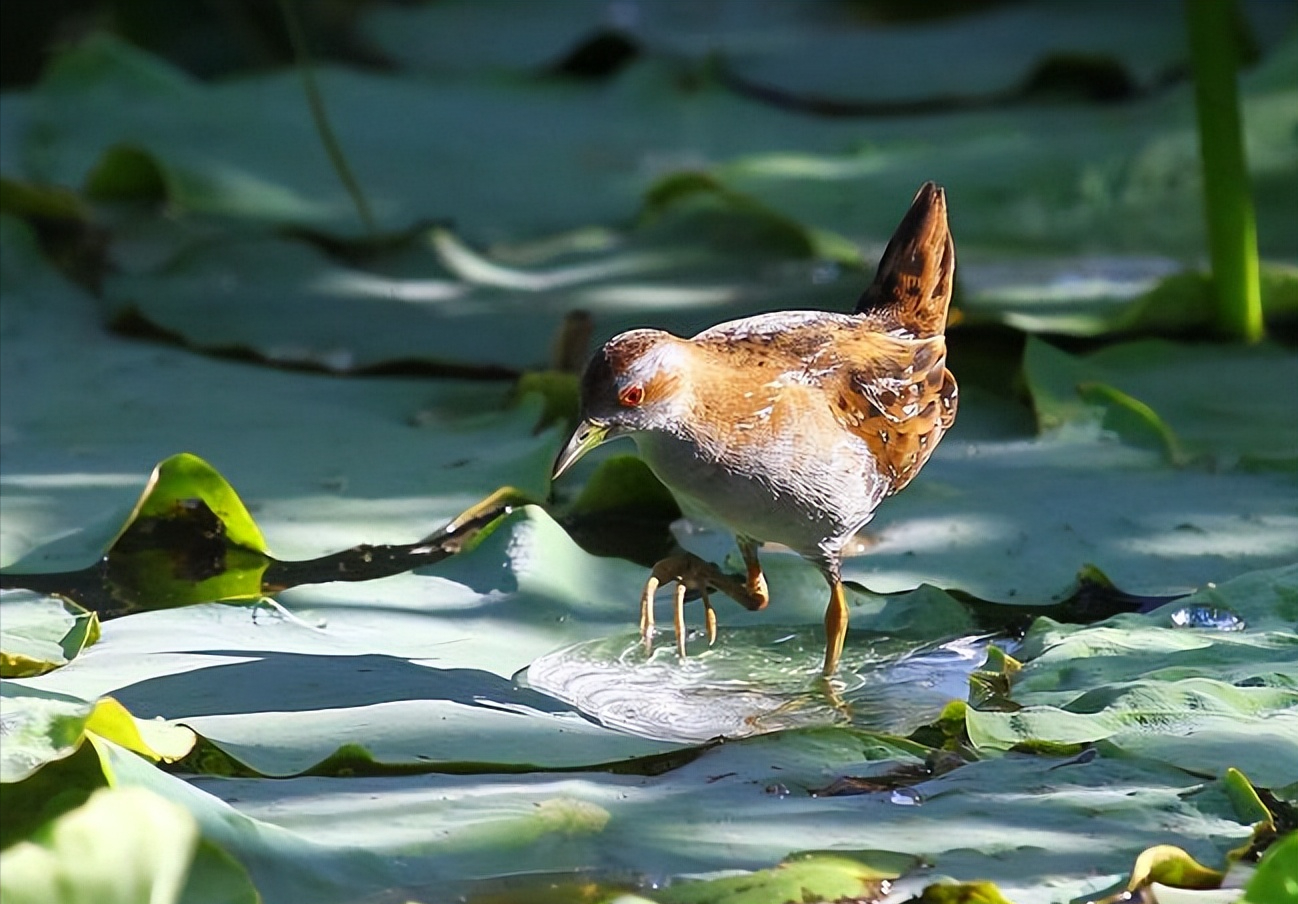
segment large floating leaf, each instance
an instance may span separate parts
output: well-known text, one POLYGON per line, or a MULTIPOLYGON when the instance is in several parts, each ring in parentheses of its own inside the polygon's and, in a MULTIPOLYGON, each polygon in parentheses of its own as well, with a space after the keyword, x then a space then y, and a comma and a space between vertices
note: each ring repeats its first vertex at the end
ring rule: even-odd
POLYGON ((606 12, 599 3, 582 2, 559 4, 536 3, 531 0, 513 0, 484 4, 457 1, 413 7, 380 6, 366 11, 361 24, 362 33, 389 58, 405 67, 440 74, 489 70, 528 70, 556 64, 582 41, 594 34, 605 21, 606 12))
POLYGON ((76 751, 88 733, 110 740, 154 761, 173 761, 185 755, 194 743, 193 733, 182 727, 162 722, 137 720, 118 701, 107 697, 92 703, 69 696, 23 686, 6 681, 0 687, 4 694, 0 697, 7 740, 0 758, 0 781, 10 783, 24 780, 46 763, 67 757, 76 751))
MULTIPOLYGON (((483 5, 467 0, 445 0, 432 5, 369 8, 362 21, 364 32, 387 56, 407 68, 434 75, 505 70, 524 73, 556 65, 603 29, 619 33, 652 53, 701 59, 719 56, 739 79, 815 109, 823 106, 851 110, 854 103, 867 111, 888 105, 957 106, 962 102, 1001 99, 1027 85, 1034 71, 1055 61, 1056 81, 1052 83, 1040 72, 1040 88, 1106 96, 1148 88, 1187 63, 1180 7, 1170 0, 1156 0, 1129 12, 1071 2, 978 8, 959 16, 918 17, 918 21, 887 22, 836 3, 762 4, 731 3, 701 10, 687 3, 658 3, 641 7, 607 9, 597 2, 551 4, 512 0, 483 5), (944 66, 917 65, 926 54, 942 58, 944 66)), ((1245 4, 1261 42, 1270 46, 1291 17, 1263 1, 1245 4)))
POLYGON ((4 473, 0 480, 6 517, 0 527, 0 563, 18 571, 66 571, 94 564, 126 521, 153 465, 184 448, 199 453, 238 489, 272 550, 284 558, 310 558, 363 543, 414 542, 503 485, 513 485, 534 499, 545 495, 549 469, 561 438, 556 431, 533 435, 539 407, 530 401, 506 410, 507 388, 495 384, 405 379, 346 381, 203 359, 177 350, 146 345, 105 334, 96 322, 94 301, 56 275, 38 254, 32 234, 11 219, 1 219, 4 354, 0 356, 0 402, 6 434, 4 473))
POLYGON ((29 677, 41 674, 65 664, 100 638, 100 627, 97 615, 67 601, 24 590, 0 591, 0 609, 3 613, 3 621, 0 625, 0 678, 29 677))
POLYGON ((967 722, 970 738, 976 745, 996 749, 1033 744, 1106 742, 1127 754, 1159 759, 1192 771, 1220 775, 1234 767, 1262 786, 1283 786, 1293 782, 1290 752, 1298 742, 1298 635, 1294 631, 1293 611, 1298 569, 1292 566, 1236 579, 1143 616, 1127 614, 1093 626, 1063 626, 1042 618, 1034 625, 1017 653, 1024 666, 1014 677, 1010 697, 1017 708, 1002 707, 1001 711, 968 710, 967 722), (1184 614, 1206 608, 1243 617, 1229 630, 1175 626, 1187 623, 1184 614))
MULTIPOLYGON (((604 85, 576 85, 551 82, 423 82, 322 67, 318 77, 336 133, 381 224, 397 228, 432 218, 452 218, 472 237, 533 235, 630 218, 644 189, 663 171, 735 160, 723 175, 732 187, 813 228, 882 241, 895 225, 896 213, 884 200, 900 185, 914 186, 936 175, 961 199, 958 233, 969 247, 991 243, 1050 248, 1193 252, 1200 248, 1202 229, 1197 187, 1181 177, 1195 155, 1189 86, 1115 109, 1066 105, 996 110, 958 117, 924 116, 876 120, 805 117, 749 100, 706 80, 698 90, 681 90, 671 66, 644 60, 604 85)), ((59 59, 36 90, 35 103, 13 108, 22 154, 12 159, 23 179, 95 189, 123 169, 155 172, 140 184, 162 187, 178 210, 355 232, 357 218, 310 125, 299 81, 294 73, 252 77, 204 86, 137 52, 101 38, 59 59)), ((1293 41, 1276 48, 1244 85, 1260 85, 1244 106, 1254 164, 1258 171, 1259 236, 1263 254, 1281 254, 1296 213, 1285 192, 1267 190, 1293 176, 1293 90, 1280 77, 1293 41)))
POLYGON ((301 242, 262 238, 207 245, 187 252, 158 271, 110 278, 105 290, 115 311, 135 311, 155 325, 203 349, 252 351, 272 362, 313 365, 342 372, 397 362, 425 362, 496 372, 545 366, 566 313, 580 309, 592 314, 600 338, 650 322, 686 335, 765 307, 826 307, 848 310, 867 281, 861 273, 821 282, 812 263, 781 257, 755 268, 748 256, 707 257, 681 242, 667 247, 637 241, 554 265, 506 268, 457 246, 454 264, 466 278, 451 279, 426 245, 369 271, 341 265, 301 242), (361 332, 354 327, 361 321, 375 325, 361 332))
MULTIPOLYGON (((989 261, 973 260, 961 265, 962 310, 970 323, 1000 323, 1025 332, 1091 337, 1130 332, 1166 335, 1186 333, 1200 336, 1213 330, 1215 298, 1209 274, 1182 269, 1180 263, 1164 258, 1083 254, 1057 257, 998 257, 989 261)), ((1280 325, 1298 318, 1298 268, 1278 261, 1263 261, 1260 265, 1261 298, 1266 321, 1280 325)))
POLYGON ((1298 458, 1298 407, 1277 402, 1288 399, 1288 387, 1298 385, 1298 354, 1276 346, 1242 347, 1175 344, 1159 340, 1110 346, 1083 357, 1074 357, 1030 338, 1025 355, 1025 370, 1040 425, 1049 430, 1071 425, 1109 429, 1140 444, 1153 433, 1165 432, 1164 450, 1168 441, 1177 457, 1201 460, 1220 468, 1239 464, 1276 467, 1298 458), (1141 420, 1123 419, 1124 411, 1145 410, 1149 413, 1141 420), (1096 392, 1101 386, 1113 389, 1129 400, 1125 405, 1112 393, 1096 392))
POLYGON ((807 837, 836 852, 882 850, 923 857, 941 875, 967 881, 994 880, 1009 900, 1043 902, 1090 895, 1125 880, 1138 852, 1166 840, 1173 825, 1180 845, 1201 861, 1214 861, 1227 844, 1248 837, 1248 827, 1235 821, 1224 794, 1186 794, 1203 784, 1182 772, 1145 761, 1097 759, 1079 764, 1020 755, 972 764, 919 783, 900 796, 887 791, 845 797, 813 795, 843 774, 880 773, 896 767, 887 747, 845 728, 765 735, 715 747, 688 764, 656 777, 606 775, 446 776, 353 780, 349 795, 333 798, 332 819, 319 819, 321 800, 338 780, 303 776, 272 783, 235 779, 197 779, 198 786, 234 800, 247 814, 276 823, 320 844, 404 853, 388 874, 401 873, 413 899, 445 895, 448 882, 497 875, 503 850, 515 874, 535 871, 660 877, 723 870, 760 870, 798 850, 807 837), (594 806, 606 813, 598 822, 574 818, 565 837, 545 812, 591 813, 594 806), (548 833, 533 828, 544 821, 552 827, 548 833), (1081 837, 1089 843, 1054 843, 1081 837))
POLYGON ((1298 692, 1263 688, 1237 688, 1207 679, 1188 679, 1177 682, 1134 682, 1124 687, 1112 687, 1081 695, 1061 707, 1029 705, 1012 712, 970 711, 967 722, 971 740, 980 747, 1006 749, 1019 744, 1030 748, 1034 743, 1075 744, 1107 741, 1128 752, 1158 758, 1195 771, 1222 772, 1229 765, 1246 771, 1263 784, 1280 784, 1292 775, 1284 760, 1298 738, 1298 692))

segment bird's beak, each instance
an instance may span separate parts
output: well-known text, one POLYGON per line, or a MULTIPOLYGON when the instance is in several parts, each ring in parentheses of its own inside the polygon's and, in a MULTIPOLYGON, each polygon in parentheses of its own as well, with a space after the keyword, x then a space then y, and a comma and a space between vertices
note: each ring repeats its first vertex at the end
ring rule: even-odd
POLYGON ((587 453, 607 440, 611 438, 609 425, 590 420, 583 420, 556 459, 551 479, 557 479, 587 453))

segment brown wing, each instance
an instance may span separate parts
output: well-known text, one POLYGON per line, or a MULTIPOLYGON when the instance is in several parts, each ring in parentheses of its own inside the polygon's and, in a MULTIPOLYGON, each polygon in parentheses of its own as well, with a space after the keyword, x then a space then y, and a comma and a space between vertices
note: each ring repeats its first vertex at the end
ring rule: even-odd
POLYGON ((855 312, 867 316, 877 329, 884 331, 901 330, 914 337, 923 338, 942 334, 945 328, 954 278, 955 250, 948 223, 944 189, 928 181, 922 186, 892 237, 880 261, 875 278, 858 302, 855 312))
POLYGON ((784 384, 814 385, 824 391, 836 421, 865 441, 890 482, 890 493, 902 489, 916 475, 955 418, 958 398, 957 382, 946 366, 945 338, 941 334, 920 340, 878 332, 868 317, 800 311, 764 315, 724 324, 696 336, 691 342, 708 353, 706 385, 735 387, 734 375, 743 374, 753 390, 744 394, 746 407, 735 411, 733 420, 742 420, 749 411, 767 407, 784 384))
POLYGON ((832 375, 835 413, 842 424, 866 441, 891 483, 891 493, 903 489, 919 471, 955 418, 958 400, 957 382, 945 365, 946 354, 945 339, 940 335, 925 339, 906 339, 875 333, 863 332, 840 338, 837 344, 843 365, 832 375))
POLYGON ((795 310, 766 313, 719 324, 694 336, 690 342, 727 366, 765 381, 780 374, 834 365, 841 359, 836 347, 841 338, 869 328, 860 317, 832 312, 795 310))

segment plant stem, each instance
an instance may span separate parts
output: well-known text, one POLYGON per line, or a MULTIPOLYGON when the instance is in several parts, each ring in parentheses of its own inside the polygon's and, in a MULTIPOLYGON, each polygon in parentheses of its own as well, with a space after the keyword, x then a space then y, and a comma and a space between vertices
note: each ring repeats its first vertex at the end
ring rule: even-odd
POLYGON ((1251 343, 1263 338, 1264 324, 1261 307, 1255 215, 1246 166, 1241 130, 1236 76, 1238 48, 1238 13, 1234 0, 1184 0, 1195 77, 1198 124, 1217 327, 1225 335, 1251 343))
POLYGON ((321 92, 315 79, 305 35, 293 0, 279 0, 279 4, 299 68, 313 121, 332 166, 350 197, 364 226, 372 235, 378 231, 368 203, 348 163, 345 155, 328 119, 321 92))

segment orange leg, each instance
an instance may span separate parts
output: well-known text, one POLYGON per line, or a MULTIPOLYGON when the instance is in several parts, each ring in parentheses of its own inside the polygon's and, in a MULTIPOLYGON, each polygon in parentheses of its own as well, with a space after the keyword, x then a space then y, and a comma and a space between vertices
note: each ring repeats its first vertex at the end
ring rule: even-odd
POLYGON ((841 655, 846 635, 849 617, 849 613, 842 582, 834 576, 831 580, 831 595, 825 614, 826 649, 822 676, 829 677, 836 671, 841 655))

